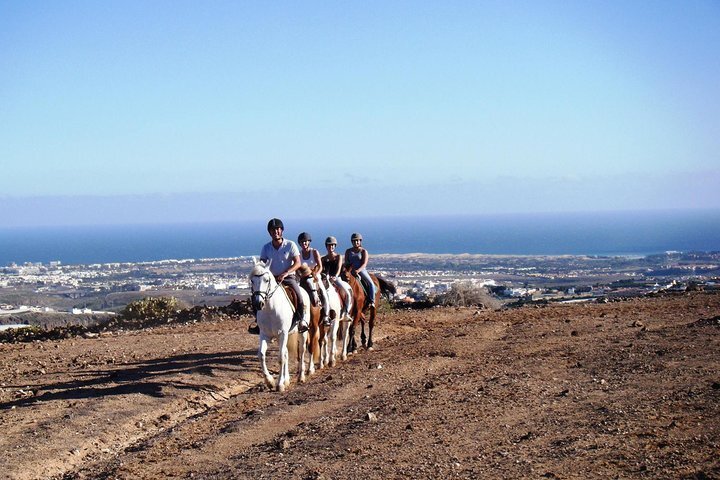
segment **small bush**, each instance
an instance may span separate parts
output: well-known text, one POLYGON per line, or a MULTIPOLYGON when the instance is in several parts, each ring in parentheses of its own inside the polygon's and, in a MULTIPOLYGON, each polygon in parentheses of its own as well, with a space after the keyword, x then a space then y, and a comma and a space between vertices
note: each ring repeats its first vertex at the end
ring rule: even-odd
POLYGON ((459 281, 452 284, 449 292, 439 295, 436 299, 436 304, 447 306, 457 306, 461 307, 476 306, 487 308, 496 309, 500 308, 502 304, 497 298, 493 297, 486 287, 477 286, 471 282, 465 281, 459 281))

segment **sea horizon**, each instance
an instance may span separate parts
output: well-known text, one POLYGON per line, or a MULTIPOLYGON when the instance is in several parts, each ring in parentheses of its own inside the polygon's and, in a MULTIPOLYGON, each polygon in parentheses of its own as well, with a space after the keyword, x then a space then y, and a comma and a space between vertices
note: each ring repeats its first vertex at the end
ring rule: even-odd
MULTIPOLYGON (((329 235, 337 237, 340 254, 350 246, 349 238, 352 232, 362 232, 365 246, 371 254, 427 253, 432 254, 545 255, 643 256, 673 251, 720 251, 720 210, 674 210, 670 211, 542 213, 508 214, 449 215, 302 219, 284 218, 286 238, 295 241, 301 231, 310 232, 313 238, 312 246, 325 253, 324 240, 329 235)), ((0 265, 58 261, 64 264, 82 264, 155 261, 175 259, 230 258, 258 255, 262 246, 269 238, 265 230, 266 220, 240 220, 232 222, 74 226, 0 227, 0 265)))

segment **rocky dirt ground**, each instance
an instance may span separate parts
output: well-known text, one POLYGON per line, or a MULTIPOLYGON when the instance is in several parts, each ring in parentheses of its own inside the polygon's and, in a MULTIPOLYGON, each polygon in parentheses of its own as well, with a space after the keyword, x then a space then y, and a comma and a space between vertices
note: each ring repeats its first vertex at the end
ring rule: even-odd
POLYGON ((0 345, 0 477, 16 479, 55 478, 187 479, 272 478, 323 479, 462 478, 720 478, 720 294, 702 292, 601 304, 559 304, 500 311, 446 308, 421 311, 394 311, 380 315, 374 351, 361 351, 335 367, 319 371, 304 384, 295 383, 281 395, 262 386, 256 351, 257 338, 245 332, 249 319, 213 321, 52 341, 0 345))

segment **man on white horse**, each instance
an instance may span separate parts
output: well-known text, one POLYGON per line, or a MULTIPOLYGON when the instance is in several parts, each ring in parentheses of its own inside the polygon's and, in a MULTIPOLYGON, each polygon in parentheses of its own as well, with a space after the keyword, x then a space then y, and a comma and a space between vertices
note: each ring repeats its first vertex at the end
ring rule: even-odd
MULTIPOLYGON (((294 272, 301 266, 300 251, 295 242, 283 238, 284 226, 282 220, 273 217, 268 223, 267 228, 271 241, 264 245, 261 251, 260 260, 266 263, 270 261, 269 269, 276 279, 278 283, 290 286, 295 293, 297 300, 297 306, 292 321, 290 331, 299 323, 298 330, 301 334, 308 329, 307 321, 302 317, 305 309, 303 297, 294 272)), ((259 332, 259 328, 255 326, 248 329, 252 333, 259 332)))

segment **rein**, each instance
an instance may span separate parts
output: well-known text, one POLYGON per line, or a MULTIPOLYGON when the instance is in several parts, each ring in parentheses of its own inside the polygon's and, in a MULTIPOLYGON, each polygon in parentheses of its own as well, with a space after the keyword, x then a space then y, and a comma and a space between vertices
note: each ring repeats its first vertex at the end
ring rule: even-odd
MULTIPOLYGON (((276 286, 271 290, 271 283, 272 282, 268 281, 266 291, 262 291, 258 290, 259 291, 252 290, 252 284, 251 287, 251 296, 258 295, 262 298, 267 302, 274 294, 280 286, 280 283, 276 283, 276 286)), ((254 275, 254 277, 263 277, 269 274, 266 272, 260 275, 254 275)))
MULTIPOLYGON (((253 287, 251 282, 251 297, 257 295, 264 300, 266 304, 269 304, 269 301, 275 293, 283 284, 276 282, 275 287, 271 289, 271 283, 273 282, 268 281, 266 291, 262 291, 258 290, 256 291, 252 289, 253 287)), ((295 310, 295 306, 290 298, 284 288, 281 288, 282 292, 285 293, 285 297, 294 313, 295 310)), ((258 275, 252 275, 255 277, 263 277, 266 275, 270 275, 267 271, 262 274, 258 275)))

